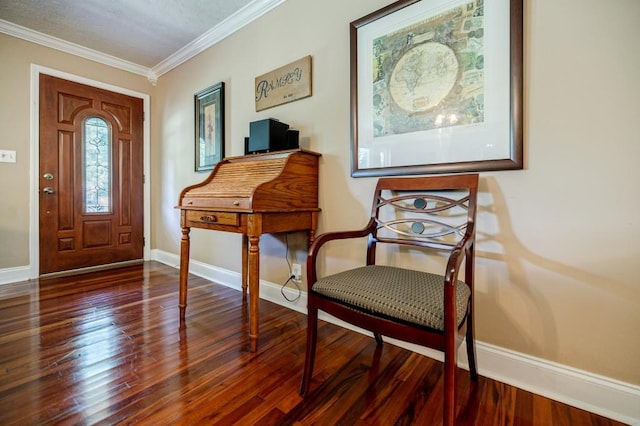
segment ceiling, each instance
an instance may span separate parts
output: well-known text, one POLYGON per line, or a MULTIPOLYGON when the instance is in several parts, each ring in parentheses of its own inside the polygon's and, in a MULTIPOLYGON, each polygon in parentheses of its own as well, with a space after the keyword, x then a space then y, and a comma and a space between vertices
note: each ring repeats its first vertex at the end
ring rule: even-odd
POLYGON ((0 0, 0 31, 21 38, 141 74, 145 74, 151 80, 199 53, 286 0, 60 0, 0 0))

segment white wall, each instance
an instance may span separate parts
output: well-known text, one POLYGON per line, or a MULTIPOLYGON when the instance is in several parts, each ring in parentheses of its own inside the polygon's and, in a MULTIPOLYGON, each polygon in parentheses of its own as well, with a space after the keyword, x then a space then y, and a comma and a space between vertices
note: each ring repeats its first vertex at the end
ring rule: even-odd
MULTIPOLYGON (((639 108, 640 30, 640 2, 632 0, 611 1, 525 1, 525 170, 482 173, 477 272, 477 334, 480 341, 635 384, 640 384, 640 340, 637 333, 640 317, 638 245, 632 244, 640 239, 640 192, 635 187, 640 180, 639 108)), ((153 197, 154 248, 178 254, 180 234, 178 212, 173 209, 182 187, 203 180, 206 175, 193 173, 193 93, 221 80, 226 84, 227 155, 241 155, 249 122, 266 117, 275 117, 299 129, 309 148, 322 153, 320 175, 321 231, 359 227, 368 211, 375 178, 350 178, 349 105, 349 22, 390 3, 386 1, 297 0, 288 2, 159 79, 154 106, 153 141, 153 197), (253 78, 307 55, 313 56, 313 97, 256 113, 253 101, 253 78)), ((192 259, 235 271, 240 271, 240 237, 232 234, 192 230, 192 259)), ((265 237, 261 241, 262 279, 283 283, 288 273, 283 236, 265 237)), ((332 271, 359 259, 348 246, 325 257, 326 270, 332 271)), ((304 261, 304 237, 294 237, 293 249, 298 261, 304 261)))

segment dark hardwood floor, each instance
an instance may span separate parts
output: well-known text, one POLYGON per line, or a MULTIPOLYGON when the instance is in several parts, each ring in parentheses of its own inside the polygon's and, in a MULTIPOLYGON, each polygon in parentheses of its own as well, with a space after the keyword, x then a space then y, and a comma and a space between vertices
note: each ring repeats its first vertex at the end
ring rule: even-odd
MULTIPOLYGON (((249 353, 247 310, 239 292, 191 275, 188 307, 184 327, 180 327, 178 311, 178 270, 153 262, 121 269, 0 286, 0 425, 96 424, 275 425, 299 424, 436 425, 441 423, 442 370, 439 362, 386 343, 380 350, 372 338, 321 321, 315 371, 310 395, 304 401, 298 394, 304 355, 306 318, 302 314, 266 301, 260 301, 261 323, 258 353, 249 353)), ((472 385, 465 370, 461 372, 458 423, 464 425, 614 425, 619 423, 483 377, 472 385)))

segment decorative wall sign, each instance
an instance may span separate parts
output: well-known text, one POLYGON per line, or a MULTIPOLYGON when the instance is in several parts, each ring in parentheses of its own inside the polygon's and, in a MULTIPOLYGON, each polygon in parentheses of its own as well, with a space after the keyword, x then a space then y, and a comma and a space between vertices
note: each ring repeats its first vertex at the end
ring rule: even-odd
POLYGON ((351 23, 351 85, 352 177, 515 169, 523 168, 522 85, 522 0, 401 0, 351 23))
POLYGON ((255 78, 255 103, 256 111, 260 111, 269 108, 294 101, 311 96, 311 56, 307 56, 292 63, 255 78))
POLYGON ((195 171, 201 171, 212 170, 215 165, 224 158, 224 83, 220 82, 195 94, 195 171))

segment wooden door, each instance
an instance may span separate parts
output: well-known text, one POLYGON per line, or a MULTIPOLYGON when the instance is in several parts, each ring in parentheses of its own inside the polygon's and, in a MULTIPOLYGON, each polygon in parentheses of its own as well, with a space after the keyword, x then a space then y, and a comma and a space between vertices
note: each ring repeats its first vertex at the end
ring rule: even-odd
POLYGON ((140 99, 41 74, 40 81, 39 235, 40 253, 40 274, 44 274, 143 258, 143 101, 140 99))

